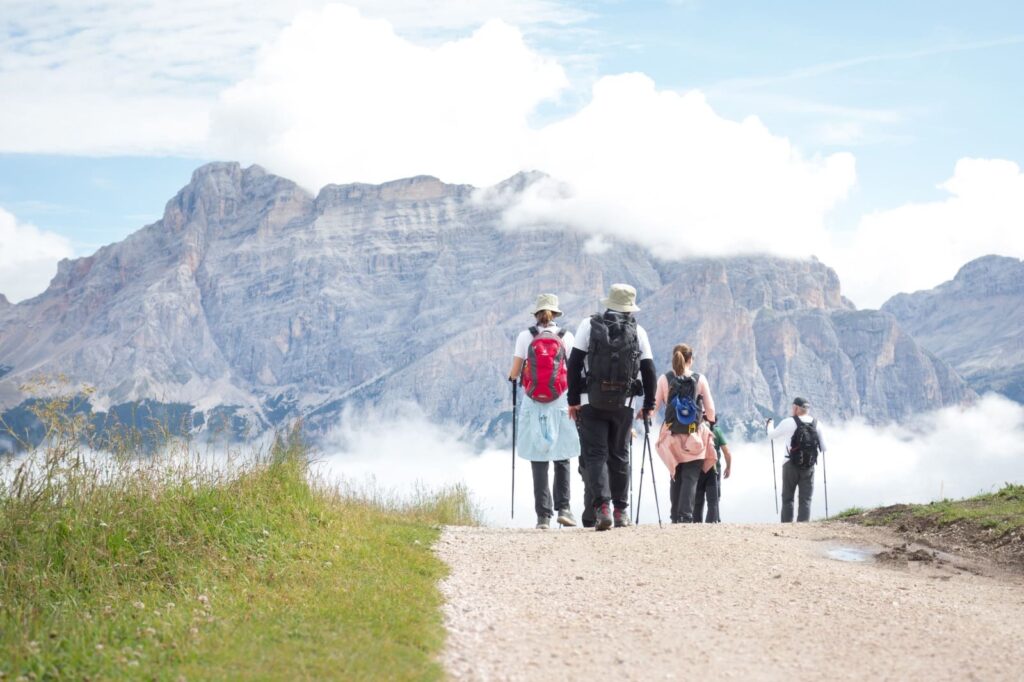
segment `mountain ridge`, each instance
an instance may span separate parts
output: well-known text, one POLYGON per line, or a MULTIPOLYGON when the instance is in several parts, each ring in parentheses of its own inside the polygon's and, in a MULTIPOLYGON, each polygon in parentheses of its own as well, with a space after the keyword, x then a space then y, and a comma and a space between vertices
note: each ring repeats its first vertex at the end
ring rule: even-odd
POLYGON ((46 293, 0 311, 0 362, 13 368, 0 382, 0 407, 13 407, 26 398, 14 387, 33 373, 61 374, 96 385, 96 408, 149 400, 191 405, 203 429, 217 409, 262 429, 300 416, 317 433, 335 427, 347 406, 380 405, 404 398, 474 437, 506 433, 510 409, 504 377, 515 334, 529 323, 528 306, 540 290, 559 292, 570 328, 593 311, 610 283, 624 280, 636 285, 659 367, 675 342, 691 342, 724 410, 735 423, 783 413, 794 392, 810 395, 823 418, 895 419, 970 397, 970 390, 945 364, 923 349, 885 312, 859 311, 842 295, 838 275, 822 263, 760 256, 662 261, 639 245, 615 242, 601 254, 585 247, 592 236, 550 225, 511 230, 502 221, 502 202, 487 201, 488 194, 508 199, 544 174, 523 172, 490 189, 448 184, 427 175, 378 184, 327 185, 314 196, 290 180, 232 162, 215 162, 196 169, 189 184, 167 202, 163 218, 87 257, 62 261, 46 293))
POLYGON ((960 268, 954 278, 932 289, 893 296, 880 308, 896 317, 929 350, 955 367, 977 392, 994 391, 1024 403, 1024 304, 1024 260, 989 254, 971 261, 960 268))

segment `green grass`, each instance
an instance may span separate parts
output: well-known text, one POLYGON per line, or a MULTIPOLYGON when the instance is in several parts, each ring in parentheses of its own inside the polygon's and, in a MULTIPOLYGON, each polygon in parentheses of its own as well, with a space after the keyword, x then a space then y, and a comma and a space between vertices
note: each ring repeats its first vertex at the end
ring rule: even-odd
POLYGON ((857 516, 864 513, 866 510, 861 507, 854 506, 847 509, 843 510, 836 514, 834 518, 839 519, 847 518, 857 516))
POLYGON ((309 481, 306 448, 297 436, 281 440, 228 475, 205 467, 186 445, 177 448, 178 455, 139 461, 121 453, 111 458, 89 458, 66 423, 0 493, 0 678, 51 679, 388 679, 440 679, 443 671, 435 660, 445 638, 437 583, 446 569, 430 550, 442 524, 475 523, 475 513, 462 487, 420 496, 408 503, 362 499, 309 481))
POLYGON ((926 505, 911 505, 913 515, 930 519, 942 525, 948 525, 959 522, 966 522, 979 527, 991 530, 998 536, 1024 528, 1024 485, 1006 484, 1001 490, 962 500, 944 500, 930 503, 926 505))

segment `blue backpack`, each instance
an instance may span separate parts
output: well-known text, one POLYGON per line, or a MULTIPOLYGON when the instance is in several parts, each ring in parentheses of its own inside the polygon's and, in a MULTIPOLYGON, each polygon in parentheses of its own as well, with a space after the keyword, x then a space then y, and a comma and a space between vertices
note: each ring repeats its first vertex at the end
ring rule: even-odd
POLYGON ((703 418, 703 401, 697 396, 697 388, 700 376, 697 372, 689 376, 677 377, 673 372, 669 372, 665 375, 669 384, 669 397, 666 409, 665 420, 670 426, 671 434, 684 434, 695 433, 698 429, 703 418))

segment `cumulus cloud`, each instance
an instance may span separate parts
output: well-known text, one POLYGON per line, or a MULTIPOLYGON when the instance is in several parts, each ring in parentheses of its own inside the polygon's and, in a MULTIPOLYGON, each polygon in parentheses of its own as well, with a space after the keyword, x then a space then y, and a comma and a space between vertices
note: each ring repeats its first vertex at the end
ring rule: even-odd
MULTIPOLYGON (((1024 483, 1024 406, 991 394, 969 407, 953 407, 919 415, 906 424, 877 427, 858 422, 825 426, 829 449, 825 463, 828 477, 829 510, 832 514, 855 505, 864 507, 970 496, 998 488, 1007 482, 1024 483)), ((409 495, 419 487, 435 488, 461 482, 466 484, 491 525, 533 526, 532 476, 527 461, 516 461, 516 520, 510 520, 511 486, 511 450, 490 447, 478 453, 459 440, 457 432, 422 418, 404 419, 400 428, 383 412, 345 421, 333 446, 329 444, 318 466, 322 475, 354 485, 392 492, 397 497, 409 495)), ((722 519, 731 522, 771 522, 776 520, 770 446, 767 441, 744 442, 741 438, 730 443, 734 458, 733 475, 723 484, 722 519)), ((634 499, 641 498, 641 522, 657 522, 650 464, 645 470, 643 494, 639 496, 641 437, 634 441, 634 499)), ((668 472, 654 454, 654 473, 663 518, 668 519, 668 472)), ((824 469, 818 466, 812 516, 818 518, 825 516, 824 469)), ((582 510, 582 485, 573 460, 572 507, 578 517, 582 510)), ((776 443, 776 466, 782 467, 782 443, 776 443)))
MULTIPOLYGON (((1020 257, 1024 194, 1020 169, 1010 161, 962 159, 943 188, 948 198, 878 211, 841 230, 829 214, 857 185, 856 163, 851 153, 810 153, 768 129, 756 116, 734 121, 717 114, 701 92, 663 90, 641 72, 594 79, 579 108, 552 122, 550 104, 563 111, 586 85, 571 78, 571 58, 542 54, 523 36, 544 27, 570 27, 586 15, 554 0, 446 2, 428 11, 406 0, 325 5, 321 0, 276 0, 254 9, 240 0, 211 3, 188 0, 171 9, 154 2, 126 3, 110 0, 85 13, 69 0, 57 0, 62 25, 49 26, 26 0, 15 0, 7 10, 18 30, 1 37, 0 89, 11 95, 0 112, 0 149, 11 151, 185 153, 257 162, 316 191, 324 184, 357 181, 379 182, 423 173, 485 187, 525 169, 540 169, 555 179, 537 183, 505 210, 506 224, 513 229, 550 221, 592 234, 586 249, 599 253, 613 237, 638 241, 664 257, 764 252, 795 257, 815 255, 838 270, 848 295, 860 306, 875 306, 895 292, 937 285, 969 259, 990 252, 1020 257)), ((853 143, 862 131, 851 126, 829 132, 833 142, 853 143)), ((858 112, 866 120, 885 119, 887 112, 858 112)))
POLYGON ((470 36, 433 47, 421 46, 397 35, 388 21, 365 18, 355 8, 331 5, 321 11, 302 13, 265 53, 254 75, 226 91, 214 118, 213 141, 228 156, 256 159, 314 189, 339 179, 377 182, 419 174, 434 174, 452 182, 492 183, 511 175, 531 160, 524 154, 530 133, 528 118, 540 103, 554 97, 569 83, 561 65, 528 49, 519 30, 499 21, 488 22, 470 36))
MULTIPOLYGON (((75 0, 51 0, 43 12, 34 0, 5 0, 0 25, 0 89, 4 94, 4 106, 0 108, 0 152, 110 154, 175 154, 208 155, 209 116, 220 92, 251 73, 261 48, 273 40, 300 11, 322 8, 327 0, 266 0, 255 4, 246 0, 178 0, 172 4, 158 0, 108 0, 86 3, 75 0)), ((588 16, 556 0, 442 0, 430 4, 411 0, 349 0, 373 16, 387 16, 405 33, 424 40, 477 26, 497 15, 533 30, 568 27, 588 16)))
POLYGON ((580 111, 550 125, 531 125, 531 117, 541 104, 561 96, 570 84, 561 65, 527 47, 519 30, 501 21, 488 22, 469 37, 435 46, 420 46, 396 34, 388 22, 365 18, 352 8, 337 6, 301 15, 264 54, 255 75, 225 92, 214 120, 214 139, 224 143, 224 153, 260 161, 314 189, 339 180, 381 181, 419 173, 435 174, 448 181, 489 185, 527 167, 543 170, 569 188, 563 193, 537 184, 507 213, 510 226, 553 221, 606 235, 641 239, 664 255, 765 250, 803 256, 824 245, 823 215, 845 196, 855 181, 854 159, 848 153, 809 158, 753 117, 737 122, 718 116, 699 92, 679 93, 661 90, 643 73, 604 77, 594 84, 591 99, 580 111))
POLYGON ((953 176, 938 186, 949 196, 937 201, 913 203, 865 215, 851 234, 838 237, 826 256, 842 276, 846 292, 858 305, 875 307, 897 292, 907 292, 932 287, 951 278, 965 262, 984 255, 995 254, 1024 258, 1024 174, 1015 162, 995 159, 961 159, 955 166, 953 176))
POLYGON ((12 303, 37 294, 45 288, 56 272, 57 260, 73 256, 69 240, 57 234, 40 230, 32 225, 19 222, 14 215, 0 207, 0 294, 4 294, 12 303))

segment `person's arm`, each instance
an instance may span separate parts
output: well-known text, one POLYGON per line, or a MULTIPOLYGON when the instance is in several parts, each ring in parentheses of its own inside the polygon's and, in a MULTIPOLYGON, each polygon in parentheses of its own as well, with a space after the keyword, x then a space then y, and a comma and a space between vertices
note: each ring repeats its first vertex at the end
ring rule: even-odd
POLYGON ((703 402, 704 414, 708 421, 712 422, 716 421, 715 407, 708 381, 705 375, 701 374, 698 384, 698 392, 701 397, 703 402))
POLYGON ((655 410, 655 404, 658 380, 653 359, 642 359, 640 366, 641 380, 643 385, 644 393, 643 411, 645 418, 650 418, 653 414, 655 410))
POLYGON ((732 457, 728 445, 724 444, 721 447, 722 454, 724 455, 725 463, 725 469, 723 473, 723 478, 728 478, 731 474, 731 469, 732 457))
POLYGON ((815 425, 818 437, 819 448, 822 453, 825 453, 826 449, 826 445, 820 422, 815 425))
POLYGON ((637 330, 640 354, 640 372, 644 393, 643 411, 646 418, 650 418, 654 414, 657 379, 657 371, 655 366, 653 353, 646 330, 638 325, 637 330))
POLYGON ((522 370, 524 363, 524 359, 519 357, 514 356, 511 368, 509 374, 509 380, 514 381, 518 379, 522 370))
POLYGON ((768 440, 782 440, 788 443, 792 436, 793 431, 795 431, 795 424, 793 417, 786 417, 775 428, 768 433, 768 440))
POLYGON ((532 335, 528 330, 524 330, 517 336, 514 351, 512 366, 509 373, 509 379, 514 381, 518 379, 522 370, 532 337, 532 335))
MULTIPOLYGON (((668 383, 665 375, 660 375, 657 380, 655 395, 655 402, 654 411, 657 412, 661 410, 667 403, 668 390, 668 383)), ((638 414, 639 419, 643 414, 638 414)))
POLYGON ((569 406, 579 406, 581 401, 581 395, 583 387, 583 375, 586 352, 574 347, 570 353, 567 365, 567 388, 568 402, 569 406))

